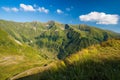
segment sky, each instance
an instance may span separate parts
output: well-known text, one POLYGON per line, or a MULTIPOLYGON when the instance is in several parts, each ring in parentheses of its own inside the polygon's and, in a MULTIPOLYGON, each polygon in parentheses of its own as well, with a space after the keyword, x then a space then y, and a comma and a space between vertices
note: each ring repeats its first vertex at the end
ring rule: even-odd
POLYGON ((0 0, 0 19, 16 21, 17 22, 28 22, 35 21, 46 22, 52 20, 65 24, 86 24, 91 26, 95 26, 99 28, 115 31, 120 33, 120 0, 0 0))

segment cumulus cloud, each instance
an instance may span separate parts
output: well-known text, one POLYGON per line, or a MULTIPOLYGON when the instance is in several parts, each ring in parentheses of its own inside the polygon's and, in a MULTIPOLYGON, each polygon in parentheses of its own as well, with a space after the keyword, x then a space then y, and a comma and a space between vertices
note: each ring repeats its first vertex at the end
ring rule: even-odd
POLYGON ((58 14, 62 14, 64 12, 62 10, 58 9, 57 8, 57 12, 58 14))
POLYGON ((21 8, 25 11, 37 11, 32 7, 34 6, 30 5, 20 4, 20 8, 21 8))
POLYGON ((49 11, 49 10, 43 7, 39 7, 38 10, 40 12, 48 13, 49 11))
POLYGON ((101 12, 91 12, 91 13, 84 15, 79 16, 79 19, 82 21, 89 21, 96 22, 96 24, 106 24, 104 25, 113 24, 118 24, 119 16, 115 14, 108 14, 101 12))
POLYGON ((14 7, 12 8, 6 7, 2 7, 2 9, 8 12, 13 11, 14 12, 18 12, 20 10, 14 7))
MULTIPOLYGON (((27 12, 28 11, 34 12, 35 11, 46 13, 46 14, 49 13, 49 9, 47 9, 44 7, 40 7, 35 4, 32 6, 33 5, 29 5, 23 4, 21 3, 19 6, 19 8, 13 7, 0 7, 5 11, 10 12, 14 11, 12 12, 25 11, 27 12)), ((60 13, 62 13, 62 11, 57 11, 60 13)))

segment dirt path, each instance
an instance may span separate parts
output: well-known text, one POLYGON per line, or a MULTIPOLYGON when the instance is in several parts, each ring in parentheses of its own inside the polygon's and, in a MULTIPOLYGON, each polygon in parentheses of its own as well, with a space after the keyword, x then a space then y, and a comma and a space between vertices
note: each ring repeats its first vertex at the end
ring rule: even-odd
POLYGON ((49 69, 50 67, 51 69, 51 66, 55 63, 52 63, 47 66, 37 67, 36 67, 25 71, 9 79, 10 80, 14 80, 27 76, 39 73, 43 73, 42 72, 49 69))

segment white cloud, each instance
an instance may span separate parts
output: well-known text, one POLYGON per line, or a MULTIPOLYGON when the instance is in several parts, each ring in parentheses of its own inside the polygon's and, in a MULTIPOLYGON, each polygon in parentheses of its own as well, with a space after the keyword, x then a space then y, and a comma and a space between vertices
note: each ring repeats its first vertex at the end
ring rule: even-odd
POLYGON ((32 7, 34 6, 30 5, 20 4, 20 8, 21 8, 25 11, 37 11, 32 7))
POLYGON ((8 12, 13 11, 14 12, 18 12, 20 10, 14 7, 12 8, 6 7, 2 7, 2 9, 8 12))
POLYGON ((43 7, 39 7, 38 10, 40 12, 48 13, 49 11, 49 10, 43 7))
POLYGON ((18 9, 14 7, 15 8, 11 8, 12 11, 16 12, 20 11, 18 9))
POLYGON ((58 9, 57 8, 57 12, 58 14, 62 14, 64 12, 62 10, 58 9))
POLYGON ((82 21, 89 21, 96 22, 96 24, 106 24, 104 25, 113 24, 117 24, 119 19, 119 16, 115 14, 108 14, 101 12, 91 12, 91 13, 84 15, 79 16, 79 19, 82 21))
POLYGON ((10 12, 10 8, 8 7, 2 7, 2 9, 8 12, 9 10, 10 12))
POLYGON ((35 11, 46 13, 46 14, 49 13, 49 9, 47 9, 44 7, 39 7, 38 5, 34 4, 33 6, 31 5, 20 4, 19 7, 20 8, 13 7, 9 8, 11 7, 1 7, 4 11, 11 12, 25 11, 27 12, 28 11, 34 12, 35 11))

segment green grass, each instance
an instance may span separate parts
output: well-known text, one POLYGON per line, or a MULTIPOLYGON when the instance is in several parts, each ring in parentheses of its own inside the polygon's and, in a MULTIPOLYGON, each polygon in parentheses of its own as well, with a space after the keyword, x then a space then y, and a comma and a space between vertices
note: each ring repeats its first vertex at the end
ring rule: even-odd
POLYGON ((51 59, 53 58, 47 58, 47 60, 45 54, 40 54, 42 53, 37 52, 37 50, 35 50, 27 46, 23 48, 20 48, 17 50, 16 51, 14 47, 14 50, 11 50, 12 48, 7 49, 5 52, 0 52, 0 73, 1 71, 0 76, 0 80, 5 80, 5 79, 13 76, 20 73, 32 68, 36 67, 45 66, 43 65, 51 63, 54 59, 55 58, 51 59))
POLYGON ((4 31, 0 29, 0 80, 4 80, 10 77, 12 77, 12 76, 22 72, 28 69, 39 66, 43 66, 44 64, 48 64, 53 60, 51 59, 47 59, 47 61, 43 55, 42 53, 42 56, 40 52, 38 52, 38 50, 31 47, 23 43, 21 44, 23 45, 21 45, 16 42, 15 43, 15 39, 9 35, 4 31))
MULTIPOLYGON (((83 48, 85 48, 93 44, 100 43, 98 42, 106 41, 108 39, 113 38, 120 37, 120 35, 114 32, 106 30, 104 30, 90 26, 81 24, 79 25, 67 25, 70 28, 65 28, 66 25, 58 23, 53 21, 50 21, 46 23, 36 22, 25 22, 23 23, 10 21, 0 20, 0 28, 4 30, 6 32, 16 40, 22 43, 24 43, 31 46, 32 47, 47 48, 48 54, 48 55, 52 53, 56 52, 55 56, 57 54, 56 58, 63 59, 67 56, 78 51, 83 48)), ((53 55, 54 57, 54 54, 53 55)))
MULTIPOLYGON (((48 76, 44 78, 46 79, 55 79, 59 77, 64 76, 65 75, 67 70, 70 71, 69 66, 70 65, 74 64, 75 61, 77 65, 77 59, 78 61, 78 65, 80 61, 79 59, 80 59, 84 62, 85 60, 86 62, 90 60, 92 55, 89 53, 95 53, 94 56, 98 52, 102 54, 107 53, 108 53, 109 50, 112 54, 120 50, 117 49, 118 45, 119 46, 116 42, 112 41, 108 43, 100 44, 104 47, 97 48, 93 50, 86 49, 79 53, 85 53, 83 57, 82 58, 77 54, 76 56, 72 54, 77 52, 82 49, 97 43, 99 43, 106 40, 112 38, 116 38, 120 36, 118 34, 113 32, 92 27, 85 25, 68 25, 68 28, 65 28, 65 25, 52 21, 51 23, 51 21, 47 23, 33 22, 27 22, 23 23, 17 22, 8 21, 0 20, 0 79, 3 80, 10 77, 23 72, 32 68, 44 66, 48 65, 50 63, 55 60, 58 60, 58 58, 62 59, 66 58, 65 60, 55 63, 53 62, 51 66, 50 67, 55 66, 50 70, 54 70, 53 71, 42 73, 43 77, 39 77, 39 76, 36 78, 42 78, 46 75, 50 74, 52 76, 48 76), (67 58, 65 57, 68 56, 71 55, 75 57, 76 58, 71 57, 67 58), (115 48, 111 50, 111 46, 115 48), (57 70, 57 74, 60 76, 55 75, 57 70), (105 47, 108 46, 110 47, 105 47)), ((73 68, 78 69, 76 64, 76 66, 74 67, 70 67, 73 68)), ((99 61, 99 58, 95 58, 96 61, 99 61)), ((71 70, 70 75, 71 76, 72 75, 72 71, 71 70)), ((64 77, 65 79, 69 79, 70 78, 64 77)), ((26 77, 26 74, 22 75, 26 77)), ((43 71, 45 70, 42 67, 43 71)), ((67 74, 69 73, 68 71, 67 74)))
POLYGON ((92 46, 88 48, 71 55, 72 56, 70 56, 62 61, 55 62, 48 66, 50 68, 45 69, 44 71, 37 74, 33 74, 22 78, 16 79, 19 80, 119 80, 120 78, 120 46, 120 40, 110 40, 106 42, 105 42, 100 45, 92 46))

